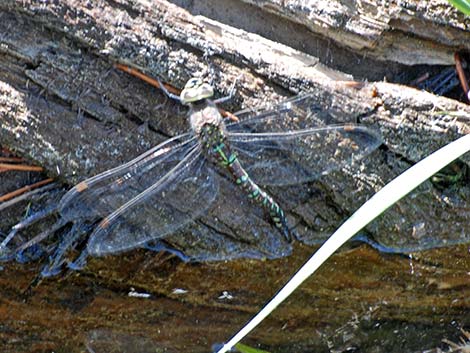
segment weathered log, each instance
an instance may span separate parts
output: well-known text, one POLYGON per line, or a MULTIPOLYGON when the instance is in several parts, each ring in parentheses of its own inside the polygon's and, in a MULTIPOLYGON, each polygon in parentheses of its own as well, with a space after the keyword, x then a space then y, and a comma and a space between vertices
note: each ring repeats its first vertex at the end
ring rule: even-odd
MULTIPOLYGON (((343 6, 335 18, 332 11, 319 11, 319 5, 311 4, 310 9, 264 2, 260 5, 296 24, 270 16, 271 25, 282 23, 301 30, 285 38, 297 38, 297 50, 242 30, 185 11, 162 0, 151 4, 101 1, 26 2, 9 0, 0 3, 0 144, 39 165, 68 185, 127 161, 161 141, 187 130, 185 111, 146 84, 114 68, 113 63, 124 63, 181 88, 188 77, 205 72, 214 81, 218 95, 224 95, 237 76, 237 95, 227 108, 256 107, 306 90, 317 98, 318 109, 327 112, 338 121, 356 121, 379 128, 384 138, 383 148, 368 158, 360 168, 339 171, 308 185, 269 190, 288 210, 304 242, 311 243, 323 239, 381 186, 412 164, 468 130, 468 105, 403 86, 383 82, 365 83, 359 90, 344 82, 353 77, 325 66, 332 62, 298 50, 303 43, 311 49, 321 35, 336 41, 328 55, 342 54, 335 68, 343 68, 366 49, 369 57, 347 73, 363 76, 371 69, 371 78, 382 77, 387 65, 376 64, 387 60, 405 64, 450 64, 453 51, 468 47, 469 32, 463 30, 468 20, 450 9, 448 16, 438 16, 444 5, 429 8, 429 3, 418 4, 414 10, 397 3, 385 8, 373 3, 355 10, 343 6), (366 12, 376 8, 375 15, 366 12), (310 31, 318 34, 308 38, 310 31)), ((122 257, 94 260, 86 270, 62 281, 52 280, 40 285, 25 305, 17 299, 31 277, 26 268, 9 265, 0 275, 4 290, 1 309, 6 328, 2 337, 7 351, 82 350, 84 332, 103 326, 115 330, 151 336, 174 351, 206 352, 211 343, 223 340, 249 317, 299 265, 310 251, 299 244, 294 256, 270 262, 252 261, 195 265, 169 261, 161 263, 150 253, 135 252, 122 257), (154 301, 121 298, 132 287, 153 294, 154 301), (218 299, 224 289, 236 295, 234 301, 218 299), (191 292, 182 299, 172 291, 181 287, 191 292), (216 321, 212 320, 214 308, 222 312, 216 321), (202 331, 206 332, 197 344, 193 338, 202 331), (70 339, 70 326, 79 327, 70 339), (28 322, 24 329, 19 320, 28 322)), ((338 255, 319 278, 294 299, 257 333, 256 339, 275 349, 294 342, 296 352, 324 348, 329 339, 311 336, 315 329, 335 341, 335 329, 354 319, 349 310, 357 312, 364 322, 402 320, 419 326, 457 318, 465 325, 469 321, 461 312, 468 308, 468 260, 465 245, 447 250, 434 250, 417 255, 416 270, 427 275, 420 278, 408 273, 408 260, 393 257, 390 261, 369 249, 360 248, 338 255), (269 332, 283 327, 289 328, 274 337, 269 332), (337 312, 328 311, 334 303, 337 312), (364 308, 377 305, 377 311, 364 308)), ((428 182, 419 193, 392 210, 367 230, 374 239, 391 248, 414 250, 469 240, 468 213, 469 186, 464 182, 456 188, 438 189, 428 182)), ((193 226, 167 239, 168 243, 188 253, 200 251, 198 239, 210 238, 223 249, 224 240, 243 239, 242 243, 263 250, 262 241, 255 242, 247 230, 271 226, 264 220, 232 206, 240 203, 239 197, 221 189, 222 196, 209 214, 193 226), (231 213, 238 212, 237 225, 231 213)), ((238 12, 247 24, 260 12, 238 12)), ((354 343, 368 345, 352 328, 356 335, 354 343)), ((231 256, 227 249, 220 251, 220 258, 231 256)), ((392 64, 392 73, 404 66, 392 64)))
POLYGON ((468 18, 454 9, 445 1, 407 2, 393 2, 367 1, 351 2, 347 1, 311 2, 306 3, 298 0, 281 1, 263 0, 245 0, 247 2, 298 24, 314 33, 330 39, 356 53, 361 53, 381 61, 386 61, 402 63, 408 65, 417 65, 421 64, 430 65, 452 65, 454 52, 461 50, 470 50, 467 31, 469 23, 468 18))
MULTIPOLYGON (((195 72, 212 70, 225 88, 217 86, 218 92, 226 92, 228 84, 241 73, 238 96, 251 106, 259 105, 260 100, 273 102, 282 97, 275 85, 282 85, 293 90, 309 89, 318 100, 318 108, 339 120, 350 121, 357 120, 380 127, 388 150, 408 162, 417 161, 467 130, 466 120, 467 106, 406 87, 380 83, 370 84, 358 92, 332 79, 348 79, 345 75, 328 72, 315 58, 251 34, 244 33, 203 18, 194 18, 177 7, 160 1, 151 9, 142 5, 131 8, 110 6, 104 3, 90 10, 77 4, 41 5, 33 3, 25 7, 13 2, 4 8, 16 11, 24 16, 22 21, 6 12, 4 16, 4 49, 8 76, 17 73, 9 82, 28 82, 29 90, 54 96, 46 101, 40 94, 18 91, 7 82, 3 89, 4 105, 7 109, 3 125, 2 140, 4 145, 27 156, 53 173, 59 170, 62 178, 72 183, 124 162, 167 137, 187 129, 183 114, 176 113, 174 104, 162 109, 162 96, 144 84, 112 70, 112 61, 118 61, 130 64, 179 86, 195 72), (438 112, 460 111, 458 117, 442 115, 438 112), (55 41, 54 36, 67 36, 69 41, 55 41), (131 9, 142 16, 128 16, 131 9), (138 127, 146 122, 150 129, 138 127), (200 57, 204 55, 208 58, 205 63, 200 57), (32 127, 36 134, 28 133, 32 127)), ((397 169, 397 161, 383 161, 383 155, 378 154, 369 159, 375 170, 366 169, 363 173, 376 179, 368 186, 355 177, 348 179, 342 174, 328 178, 328 189, 332 185, 343 192, 333 209, 304 193, 308 202, 297 209, 301 217, 295 223, 315 224, 315 219, 322 219, 322 229, 305 235, 308 241, 318 238, 319 231, 329 233, 345 215, 349 214, 385 182, 405 168, 407 163, 397 169), (308 216, 304 208, 317 210, 308 216), (343 211, 337 213, 338 204, 343 211)), ((410 244, 400 242, 403 233, 395 232, 396 236, 387 236, 386 245, 416 249, 429 243, 425 238, 410 244)), ((430 193, 418 206, 413 208, 412 213, 432 214, 434 196, 430 193)), ((229 211, 219 205, 209 219, 220 218, 229 211)), ((404 214, 400 212, 394 216, 388 216, 389 224, 397 224, 404 214)), ((393 227, 375 229, 376 234, 389 234, 393 227)), ((275 191, 275 195, 285 204, 290 203, 275 191)), ((457 229, 450 229, 446 239, 456 234, 457 229)), ((177 245, 189 251, 189 243, 177 245)), ((429 232, 435 231, 435 225, 428 225, 429 232)), ((450 223, 461 224, 461 217, 450 223)), ((324 198, 332 198, 331 189, 324 198)))

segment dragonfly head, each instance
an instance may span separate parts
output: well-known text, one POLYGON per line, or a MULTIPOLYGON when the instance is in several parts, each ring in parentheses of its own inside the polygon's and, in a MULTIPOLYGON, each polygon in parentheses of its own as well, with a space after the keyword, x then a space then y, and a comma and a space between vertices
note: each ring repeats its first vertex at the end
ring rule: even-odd
POLYGON ((180 98, 183 104, 193 103, 204 99, 212 97, 214 93, 211 85, 205 82, 198 78, 191 78, 186 84, 180 95, 180 98))

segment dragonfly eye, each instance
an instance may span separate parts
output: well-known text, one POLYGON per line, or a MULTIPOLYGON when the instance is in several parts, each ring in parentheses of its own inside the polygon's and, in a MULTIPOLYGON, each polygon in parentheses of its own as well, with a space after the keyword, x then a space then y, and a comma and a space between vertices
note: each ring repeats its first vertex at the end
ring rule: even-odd
POLYGON ((192 88, 202 85, 203 81, 201 79, 197 78, 192 78, 188 80, 185 86, 185 89, 192 88))
POLYGON ((185 87, 180 95, 181 102, 185 104, 190 103, 196 102, 213 96, 213 89, 211 85, 202 81, 201 79, 197 78, 192 78, 186 83, 185 87))

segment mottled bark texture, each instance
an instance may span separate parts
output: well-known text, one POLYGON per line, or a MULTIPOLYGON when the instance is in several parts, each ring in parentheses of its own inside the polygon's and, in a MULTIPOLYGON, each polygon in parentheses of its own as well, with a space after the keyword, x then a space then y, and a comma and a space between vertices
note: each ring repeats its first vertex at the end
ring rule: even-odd
MULTIPOLYGON (((312 92, 319 109, 338 121, 357 122, 380 129, 385 144, 364 161, 306 185, 270 189, 308 245, 324 239, 378 189, 404 170, 433 151, 469 131, 470 110, 467 104, 380 79, 406 83, 425 73, 442 69, 434 65, 453 65, 453 53, 470 49, 469 20, 443 1, 393 2, 355 1, 173 1, 86 1, 68 0, 52 2, 3 0, 0 4, 0 145, 36 164, 67 186, 127 161, 169 137, 188 130, 184 109, 149 85, 114 68, 115 63, 126 64, 180 88, 194 74, 204 74, 213 80, 218 97, 225 95, 238 76, 236 97, 223 108, 230 110, 267 105, 303 91, 312 92), (369 80, 359 88, 345 81, 354 79, 369 80)), ((83 352, 88 331, 104 327, 104 337, 115 331, 152 337, 156 345, 174 352, 208 352, 212 343, 224 340, 261 306, 312 251, 296 243, 293 256, 275 261, 241 261, 207 264, 184 264, 175 260, 161 261, 149 252, 135 251, 123 257, 96 259, 85 270, 61 280, 54 278, 41 284, 24 304, 20 295, 39 268, 35 265, 6 265, 0 276, 2 292, 0 296, 0 343, 6 352, 83 352), (153 294, 154 301, 126 298, 130 286, 153 294), (224 289, 235 295, 235 300, 218 299, 224 289), (175 287, 190 291, 185 297, 173 293, 175 287)), ((375 320, 387 323, 406 322, 417 329, 455 320, 468 325, 468 259, 466 245, 418 253, 411 272, 406 259, 385 257, 363 246, 336 256, 317 279, 304 288, 251 338, 277 352, 304 352, 323 349, 332 342, 338 350, 357 344, 372 352, 368 338, 356 330, 355 315, 371 329, 375 320), (340 333, 353 331, 355 342, 339 342, 340 333)), ((446 187, 429 182, 365 230, 372 239, 394 250, 416 250, 470 240, 468 220, 470 190, 466 176, 446 187)), ((190 254, 210 246, 200 239, 212 239, 210 251, 217 251, 217 243, 242 240, 240 245, 264 249, 248 230, 272 226, 263 217, 237 205, 244 199, 223 189, 227 181, 221 176, 221 195, 209 213, 190 226, 166 239, 169 244, 190 254)), ((407 337, 391 334, 397 327, 389 325, 389 352, 418 350, 407 337)), ((23 212, 24 203, 13 213, 0 213, 1 230, 5 233, 23 212)), ((439 344, 441 336, 433 331, 425 345, 439 344)), ((2 173, 0 183, 4 185, 13 175, 2 173)), ((470 160, 466 155, 458 167, 463 170, 470 160)))

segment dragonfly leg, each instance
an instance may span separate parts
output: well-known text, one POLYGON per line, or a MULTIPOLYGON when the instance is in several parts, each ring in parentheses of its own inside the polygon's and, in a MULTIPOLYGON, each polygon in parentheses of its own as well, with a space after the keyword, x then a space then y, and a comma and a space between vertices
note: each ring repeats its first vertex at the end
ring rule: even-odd
POLYGON ((240 75, 236 77, 230 88, 229 93, 228 95, 214 100, 215 105, 219 104, 224 103, 232 99, 235 93, 236 89, 236 87, 235 87, 238 80, 240 79, 241 75, 240 73, 240 75))
POLYGON ((156 79, 156 80, 160 86, 159 88, 160 88, 167 97, 176 101, 181 104, 182 104, 182 102, 180 96, 172 93, 168 91, 168 90, 161 81, 157 78, 156 79))

